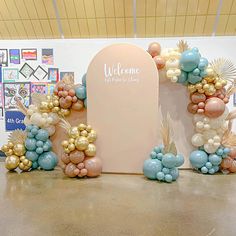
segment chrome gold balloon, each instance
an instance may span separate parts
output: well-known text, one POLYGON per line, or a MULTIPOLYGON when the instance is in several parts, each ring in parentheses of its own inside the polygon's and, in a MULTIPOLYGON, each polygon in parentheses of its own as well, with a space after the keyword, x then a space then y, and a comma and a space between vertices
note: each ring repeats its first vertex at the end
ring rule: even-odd
POLYGON ((5 154, 6 156, 10 156, 14 154, 13 150, 12 149, 8 149, 7 153, 6 151, 5 154))
POLYGON ((26 150, 24 145, 19 143, 20 144, 15 144, 13 148, 14 154, 18 156, 21 156, 25 154, 26 150))
POLYGON ((87 127, 85 124, 79 124, 78 129, 81 131, 85 130, 87 127))
POLYGON ((5 167, 9 170, 13 170, 17 168, 20 162, 20 161, 19 157, 15 155, 10 155, 12 156, 8 156, 5 161, 5 167))
POLYGON ((89 157, 92 157, 96 155, 96 146, 95 145, 90 143, 88 146, 88 147, 85 151, 85 155, 89 157))
POLYGON ((89 144, 89 142, 87 138, 82 136, 80 137, 75 140, 75 144, 76 148, 80 151, 86 150, 89 144))
POLYGON ((8 151, 9 149, 7 145, 6 144, 2 146, 1 149, 4 153, 8 151))
POLYGON ((70 151, 74 151, 75 149, 75 145, 72 143, 71 142, 68 146, 68 148, 70 151))
POLYGON ((78 127, 74 126, 75 127, 71 127, 71 129, 69 131, 69 137, 74 138, 76 138, 80 136, 80 131, 79 133, 78 127))
POLYGON ((67 140, 63 140, 61 144, 63 148, 64 146, 64 148, 68 147, 69 143, 67 140))
POLYGON ((86 130, 82 130, 80 133, 81 136, 87 137, 88 136, 88 132, 86 130))
POLYGON ((90 144, 91 143, 92 143, 96 141, 97 135, 96 131, 94 130, 90 130, 92 131, 88 134, 87 138, 90 144))
POLYGON ((92 128, 91 125, 87 125, 86 130, 87 132, 91 132, 92 128))
POLYGON ((70 144, 74 144, 75 143, 75 139, 74 138, 70 138, 69 141, 70 144))
POLYGON ((11 142, 8 142, 7 146, 10 148, 13 148, 14 146, 15 145, 11 142))

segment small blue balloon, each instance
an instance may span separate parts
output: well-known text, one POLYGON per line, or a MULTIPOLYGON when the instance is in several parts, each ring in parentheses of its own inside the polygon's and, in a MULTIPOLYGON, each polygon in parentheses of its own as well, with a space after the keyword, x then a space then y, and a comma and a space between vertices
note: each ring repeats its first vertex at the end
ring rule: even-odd
POLYGON ((179 176, 179 172, 178 168, 174 168, 170 169, 170 175, 171 175, 173 180, 175 181, 178 177, 179 176))
POLYGON ((46 144, 44 144, 43 147, 43 151, 49 151, 50 149, 50 147, 46 144))
POLYGON ((157 147, 154 147, 153 151, 157 153, 157 154, 161 152, 161 150, 159 146, 155 146, 157 147))
POLYGON ((26 151, 26 154, 25 155, 28 160, 33 161, 31 162, 37 161, 38 157, 38 154, 34 151, 26 151))
POLYGON ((204 167, 208 160, 208 154, 207 156, 206 152, 200 150, 197 150, 193 151, 190 155, 190 161, 191 165, 195 168, 199 168, 204 167))
POLYGON ((208 75, 206 70, 204 70, 200 72, 200 77, 206 77, 208 75))
POLYGON ((208 169, 210 170, 208 171, 210 174, 214 174, 215 173, 215 169, 214 168, 210 168, 212 169, 208 169))
POLYGON ((50 150, 52 147, 52 143, 49 138, 45 143, 44 141, 44 145, 47 145, 49 148, 50 150))
POLYGON ((170 169, 165 167, 161 169, 163 170, 162 171, 165 175, 170 173, 170 169))
POLYGON ((183 155, 179 154, 176 155, 176 161, 175 159, 176 163, 175 166, 178 167, 179 167, 184 164, 184 159, 183 155))
POLYGON ((85 73, 82 78, 82 85, 86 87, 86 73, 85 73))
POLYGON ((163 155, 164 157, 163 152, 162 154, 161 152, 157 154, 157 159, 161 161, 162 161, 163 155))
POLYGON ((27 150, 33 151, 37 148, 36 144, 36 140, 33 138, 27 138, 25 141, 25 146, 27 150))
POLYGON ((200 70, 205 70, 207 68, 208 64, 208 60, 206 58, 202 57, 201 56, 198 67, 200 70))
POLYGON ((220 167, 219 169, 219 166, 213 166, 213 168, 215 172, 215 173, 219 171, 220 167))
POLYGON ((42 154, 44 151, 45 150, 41 147, 37 147, 36 150, 37 155, 38 154, 42 154))
POLYGON ((192 49, 194 50, 187 50, 182 53, 180 59, 180 67, 183 71, 188 72, 190 72, 194 70, 198 65, 200 61, 200 56, 197 50, 192 49))
POLYGON ((37 131, 39 132, 38 133, 35 138, 38 140, 43 141, 47 141, 48 137, 49 139, 49 134, 47 130, 41 129, 37 131))
POLYGON ((200 70, 197 68, 195 68, 192 72, 192 73, 194 76, 198 76, 200 74, 200 70))
POLYGON ((208 168, 206 169, 211 169, 212 167, 212 163, 210 162, 208 162, 204 165, 208 168))
POLYGON ((57 164, 58 162, 57 157, 55 153, 50 151, 51 152, 45 152, 39 156, 38 161, 39 166, 43 169, 46 170, 53 170, 57 164))
POLYGON ((216 152, 217 155, 222 156, 224 152, 222 148, 218 148, 216 152))
POLYGON ((33 169, 37 169, 39 166, 37 161, 33 161, 35 162, 32 162, 32 164, 31 168, 33 169))
POLYGON ((84 86, 79 86, 81 87, 76 87, 75 90, 76 95, 79 99, 84 100, 87 96, 86 91, 86 87, 84 86))
POLYGON ((177 82, 182 84, 186 83, 187 79, 187 73, 185 71, 181 71, 181 73, 178 77, 178 81, 177 82))
POLYGON ((166 175, 162 172, 158 172, 156 177, 158 177, 156 178, 160 181, 164 180, 165 176, 166 175))
POLYGON ((36 134, 37 136, 38 130, 39 129, 34 128, 32 128, 31 133, 31 134, 35 136, 36 134))
POLYGON ((192 84, 195 84, 201 81, 203 79, 201 77, 197 75, 193 75, 192 73, 188 73, 188 82, 192 84))
POLYGON ((201 172, 204 174, 208 173, 208 168, 205 166, 204 165, 201 169, 201 172))
POLYGON ((225 154, 229 154, 230 152, 230 148, 224 148, 223 153, 225 154))
POLYGON ((28 138, 34 138, 34 136, 30 131, 27 135, 28 138))
POLYGON ((162 159, 162 163, 164 167, 171 168, 175 167, 176 163, 176 158, 174 154, 170 153, 166 153, 163 157, 162 159))
POLYGON ((44 145, 43 141, 37 141, 36 144, 38 147, 42 147, 44 145))
POLYGON ((143 170, 144 175, 148 178, 151 179, 156 179, 156 176, 158 172, 161 172, 162 168, 162 166, 161 161, 160 161, 157 159, 148 159, 144 161, 143 170))
POLYGON ((173 179, 171 175, 170 174, 166 174, 168 175, 165 175, 165 181, 169 183, 171 183, 173 179))
POLYGON ((150 158, 155 159, 157 158, 157 156, 156 152, 152 151, 150 154, 150 158))
POLYGON ((33 127, 33 125, 27 125, 26 130, 26 131, 30 132, 33 127))
POLYGON ((221 161, 222 163, 222 158, 219 156, 215 154, 210 154, 209 156, 209 160, 212 164, 213 165, 217 166, 220 165, 221 161))

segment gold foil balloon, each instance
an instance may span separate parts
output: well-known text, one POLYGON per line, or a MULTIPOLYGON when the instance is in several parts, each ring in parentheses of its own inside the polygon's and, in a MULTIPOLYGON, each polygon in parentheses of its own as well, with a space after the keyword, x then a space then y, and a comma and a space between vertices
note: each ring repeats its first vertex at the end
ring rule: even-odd
POLYGON ((21 156, 25 154, 26 150, 25 151, 25 146, 22 144, 15 144, 13 148, 14 154, 18 156, 21 156))
POLYGON ((81 151, 86 150, 89 144, 89 142, 87 138, 82 136, 80 137, 75 140, 75 145, 77 149, 81 151))
POLYGON ((7 145, 6 144, 2 146, 1 149, 4 153, 8 151, 9 149, 7 145))
POLYGON ((64 148, 68 147, 69 143, 67 140, 63 140, 61 144, 63 148, 64 146, 64 148))
POLYGON ((75 139, 74 138, 70 138, 69 140, 69 144, 74 144, 75 143, 75 139))
POLYGON ((88 146, 88 147, 85 151, 86 156, 91 157, 95 156, 96 154, 96 146, 95 145, 90 143, 88 146))
POLYGON ((80 131, 82 131, 86 129, 88 127, 84 124, 79 124, 78 128, 79 128, 80 131))
POLYGON ((8 142, 7 146, 10 148, 13 148, 14 146, 15 145, 11 142, 8 142))
POLYGON ((96 131, 92 130, 91 131, 88 135, 87 138, 90 143, 96 142, 95 141, 97 137, 97 135, 96 131))
POLYGON ((85 130, 84 130, 80 132, 81 136, 87 137, 88 136, 88 132, 85 130))
POLYGON ((91 132, 92 128, 91 125, 87 125, 86 130, 87 132, 91 132))
POLYGON ((75 150, 75 145, 71 143, 68 145, 68 149, 71 151, 75 150))
POLYGON ((76 126, 72 127, 71 128, 69 131, 69 136, 72 138, 76 138, 80 136, 79 129, 78 131, 78 127, 74 127, 76 126))
POLYGON ((9 151, 5 152, 6 156, 10 156, 14 154, 12 153, 14 153, 12 149, 8 149, 8 150, 9 151))
POLYGON ((22 171, 27 171, 31 168, 32 164, 32 161, 29 160, 25 158, 24 157, 23 161, 20 162, 19 167, 22 171))
POLYGON ((5 167, 9 170, 13 170, 17 168, 20 162, 20 161, 19 157, 15 155, 10 155, 12 156, 8 156, 5 161, 5 167))
POLYGON ((50 110, 48 106, 48 102, 44 101, 43 100, 40 104, 40 111, 43 112, 50 112, 50 110))

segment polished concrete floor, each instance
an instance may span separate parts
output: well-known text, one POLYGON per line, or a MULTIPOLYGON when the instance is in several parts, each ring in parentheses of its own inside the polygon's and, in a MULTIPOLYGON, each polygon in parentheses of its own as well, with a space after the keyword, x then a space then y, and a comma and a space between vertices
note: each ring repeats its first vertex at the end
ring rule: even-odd
POLYGON ((191 171, 183 170, 177 182, 171 184, 159 183, 155 181, 149 181, 140 175, 126 175, 104 174, 100 178, 88 179, 71 179, 64 177, 60 169, 51 172, 39 171, 28 173, 10 173, 5 170, 2 163, 0 163, 0 236, 16 236, 20 235, 41 236, 68 236, 73 235, 77 236, 90 235, 96 236, 101 235, 109 236, 118 235, 179 236, 236 236, 236 175, 222 175, 206 176, 191 171))

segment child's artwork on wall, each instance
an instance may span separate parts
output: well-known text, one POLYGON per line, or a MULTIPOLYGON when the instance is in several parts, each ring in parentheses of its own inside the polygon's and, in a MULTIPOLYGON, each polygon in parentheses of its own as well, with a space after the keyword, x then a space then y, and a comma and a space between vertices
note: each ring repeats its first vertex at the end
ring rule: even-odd
POLYGON ((60 80, 62 80, 64 76, 72 76, 74 80, 74 72, 60 72, 60 80))
POLYGON ((25 78, 29 79, 30 76, 34 73, 34 69, 26 63, 21 67, 20 72, 25 78))
POLYGON ((3 120, 4 114, 4 112, 3 107, 0 107, 0 120, 3 120))
POLYGON ((8 50, 6 49, 0 49, 0 66, 4 67, 8 66, 8 50))
POLYGON ((40 81, 41 81, 47 76, 47 72, 40 66, 38 66, 34 72, 33 74, 35 78, 39 80, 40 81))
POLYGON ((0 107, 3 107, 4 105, 3 91, 3 85, 4 84, 0 83, 0 107))
POLYGON ((27 60, 37 60, 37 49, 22 49, 21 52, 22 59, 27 60))
POLYGON ((31 83, 31 94, 35 93, 46 94, 48 93, 48 84, 46 83, 39 83, 35 82, 37 83, 31 83))
POLYGON ((2 81, 2 67, 0 65, 0 84, 2 81))
POLYGON ((5 109, 17 109, 17 101, 16 103, 17 98, 27 107, 29 106, 30 102, 30 83, 5 83, 4 86, 4 101, 5 109))
POLYGON ((57 84, 49 83, 48 84, 48 94, 52 95, 54 91, 55 85, 57 84))
POLYGON ((9 51, 10 63, 15 64, 20 64, 20 50, 18 49, 10 49, 9 51))
POLYGON ((52 65, 54 64, 53 49, 42 49, 42 64, 52 65))
POLYGON ((3 68, 2 75, 4 83, 5 82, 13 82, 18 81, 19 77, 19 72, 17 68, 3 68))
POLYGON ((48 68, 48 80, 52 82, 56 82, 55 83, 59 81, 59 69, 57 68, 48 68))

